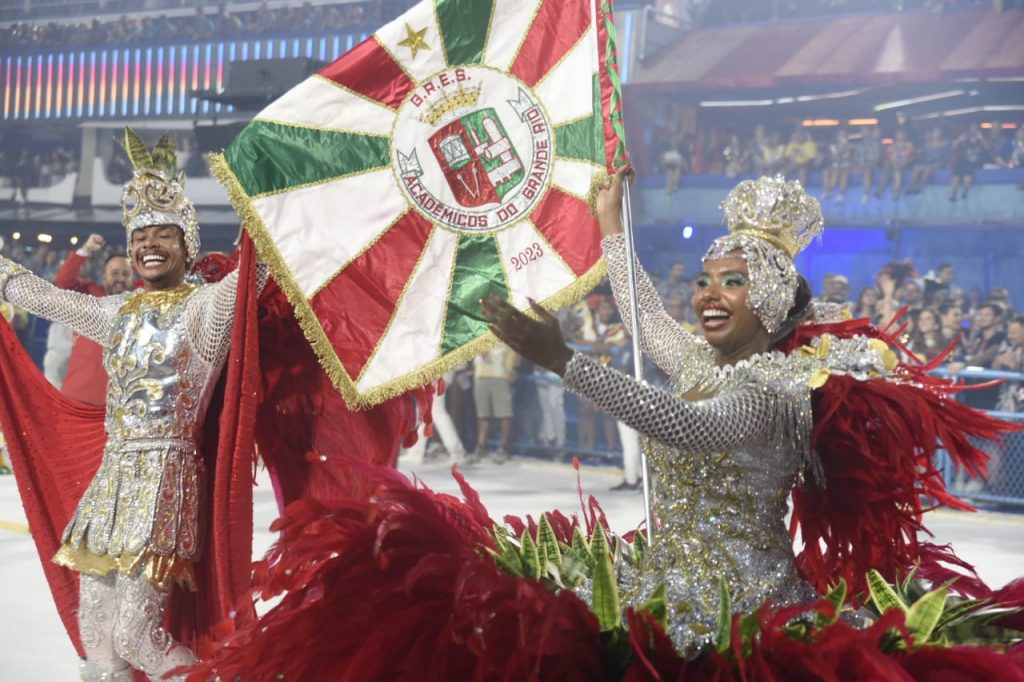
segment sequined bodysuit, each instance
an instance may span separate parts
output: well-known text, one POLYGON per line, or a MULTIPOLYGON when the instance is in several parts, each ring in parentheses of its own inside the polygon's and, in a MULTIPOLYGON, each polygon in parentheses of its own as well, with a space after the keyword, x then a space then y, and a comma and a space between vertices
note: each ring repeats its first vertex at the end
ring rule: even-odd
POLYGON ((64 533, 62 546, 55 557, 55 562, 92 575, 139 572, 155 584, 165 588, 172 579, 194 589, 192 566, 202 549, 201 525, 205 472, 197 443, 212 390, 228 352, 237 280, 236 272, 211 285, 184 283, 171 290, 96 297, 59 289, 9 262, 0 261, 0 296, 40 316, 63 323, 104 346, 104 362, 109 378, 105 425, 108 438, 98 472, 87 489, 64 533))
MULTIPOLYGON (((683 330, 664 310, 650 279, 638 267, 639 327, 643 350, 673 379, 673 392, 639 383, 578 353, 570 362, 565 375, 566 386, 648 437, 647 452, 656 476, 656 516, 661 527, 639 575, 622 574, 625 601, 641 604, 659 584, 666 584, 670 611, 670 634, 680 647, 709 641, 715 631, 722 578, 729 586, 734 611, 752 611, 768 599, 780 605, 813 600, 814 592, 796 574, 792 544, 786 528, 787 494, 810 457, 811 393, 807 380, 813 364, 775 352, 756 355, 733 366, 718 368, 712 348, 702 339, 683 330), (681 397, 696 386, 708 398, 689 402, 681 397)), ((616 302, 631 332, 624 242, 620 235, 602 240, 616 302)))

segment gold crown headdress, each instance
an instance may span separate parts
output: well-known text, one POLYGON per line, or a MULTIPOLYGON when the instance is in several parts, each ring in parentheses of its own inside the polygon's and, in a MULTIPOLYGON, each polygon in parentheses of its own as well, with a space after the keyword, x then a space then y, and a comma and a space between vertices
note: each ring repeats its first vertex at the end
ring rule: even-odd
POLYGON ((157 225, 175 225, 181 228, 184 234, 188 263, 194 262, 200 251, 199 228, 195 206, 184 194, 184 173, 177 170, 177 159, 174 141, 166 134, 159 139, 151 152, 139 136, 126 126, 124 146, 134 169, 133 177, 125 186, 122 195, 123 221, 126 231, 130 258, 131 234, 136 230, 157 225))
POLYGON ((703 260, 720 259, 739 251, 747 262, 751 283, 748 304, 771 335, 779 330, 793 305, 799 279, 792 259, 823 231, 824 225, 819 202, 806 194, 798 181, 786 181, 782 175, 740 182, 721 204, 728 226, 729 234, 714 240, 703 260))

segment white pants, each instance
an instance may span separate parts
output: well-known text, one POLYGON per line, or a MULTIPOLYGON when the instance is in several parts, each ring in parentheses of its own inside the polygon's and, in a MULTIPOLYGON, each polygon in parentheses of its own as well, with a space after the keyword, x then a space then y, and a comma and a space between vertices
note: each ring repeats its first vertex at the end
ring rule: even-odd
POLYGON ((639 435, 636 431, 620 422, 616 422, 619 437, 623 452, 623 458, 624 478, 626 482, 632 484, 638 482, 640 477, 640 467, 641 461, 639 435))
POLYGON ((538 375, 544 378, 553 377, 558 381, 536 381, 536 389, 541 419, 540 427, 538 436, 544 444, 550 444, 558 448, 564 447, 566 438, 566 423, 564 403, 564 387, 557 375, 552 372, 548 372, 538 375))
POLYGON ((191 650, 177 643, 163 627, 163 613, 167 592, 158 589, 138 573, 129 576, 116 573, 101 577, 80 574, 79 628, 86 659, 81 668, 82 680, 88 682, 102 680, 132 680, 131 668, 144 672, 156 681, 166 672, 196 660, 191 650))

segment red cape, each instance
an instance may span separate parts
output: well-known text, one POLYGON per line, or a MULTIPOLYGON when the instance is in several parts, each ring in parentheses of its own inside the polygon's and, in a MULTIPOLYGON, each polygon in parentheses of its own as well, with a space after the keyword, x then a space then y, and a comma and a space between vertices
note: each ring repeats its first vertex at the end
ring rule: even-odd
MULTIPOLYGON (((206 416, 202 449, 209 477, 206 546, 196 569, 198 592, 192 593, 175 587, 166 611, 169 629, 178 640, 203 653, 209 643, 226 633, 214 629, 223 622, 245 623, 254 615, 248 597, 251 583, 253 481, 257 449, 270 469, 281 506, 304 496, 321 500, 365 497, 369 491, 334 466, 335 454, 357 455, 362 461, 392 465, 402 435, 415 428, 416 408, 412 398, 404 396, 367 411, 349 411, 320 368, 281 293, 271 281, 257 301, 254 252, 249 238, 244 236, 239 261, 239 284, 230 352, 206 416), (324 475, 324 467, 336 469, 333 476, 324 475)), ((32 362, 9 325, 0 322, 0 427, 5 435, 19 489, 36 546, 59 613, 76 649, 82 653, 77 624, 78 575, 50 561, 59 546, 62 533, 100 463, 105 440, 102 409, 68 399, 52 387, 32 362)), ((427 390, 415 393, 423 415, 430 399, 427 390)))

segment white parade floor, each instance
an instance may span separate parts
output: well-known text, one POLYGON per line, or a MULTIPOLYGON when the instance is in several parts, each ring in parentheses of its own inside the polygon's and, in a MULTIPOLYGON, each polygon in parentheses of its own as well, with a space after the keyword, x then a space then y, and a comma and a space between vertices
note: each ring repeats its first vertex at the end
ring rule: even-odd
MULTIPOLYGON (((0 479, 0 680, 7 682, 69 682, 77 679, 77 658, 58 619, 27 529, 13 477, 4 475, 0 479)), ((514 460, 503 466, 486 463, 467 469, 466 476, 480 493, 493 518, 499 520, 506 514, 526 515, 557 508, 569 514, 579 510, 575 471, 571 467, 526 460, 514 460)), ((990 513, 966 514, 940 511, 929 515, 929 525, 940 543, 951 542, 962 557, 976 565, 981 576, 993 586, 1000 586, 1024 572, 1024 516, 990 513)), ((627 531, 643 519, 641 494, 607 491, 621 479, 614 471, 584 467, 581 474, 585 492, 597 495, 616 531, 627 531)), ((261 554, 274 539, 267 529, 277 512, 267 478, 262 476, 256 494, 256 552, 261 554)), ((411 467, 433 489, 458 493, 445 464, 427 464, 411 467)))

